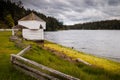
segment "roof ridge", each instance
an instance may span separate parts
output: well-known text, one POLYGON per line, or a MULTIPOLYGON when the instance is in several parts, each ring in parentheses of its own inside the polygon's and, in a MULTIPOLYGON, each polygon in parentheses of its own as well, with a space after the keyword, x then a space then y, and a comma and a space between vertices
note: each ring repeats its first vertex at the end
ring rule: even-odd
MULTIPOLYGON (((33 12, 31 14, 32 15, 32 18, 35 18, 35 15, 33 14, 33 12)), ((34 20, 34 19, 33 19, 34 20)))
POLYGON ((32 20, 36 20, 44 22, 46 21, 43 20, 32 12, 33 13, 31 13, 17 21, 21 21, 32 20))

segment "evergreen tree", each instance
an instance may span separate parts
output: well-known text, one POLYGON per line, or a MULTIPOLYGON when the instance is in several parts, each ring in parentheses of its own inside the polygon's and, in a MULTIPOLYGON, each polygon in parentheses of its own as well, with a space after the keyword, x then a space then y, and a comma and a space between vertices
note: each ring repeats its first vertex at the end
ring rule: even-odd
POLYGON ((57 30, 61 27, 59 26, 64 26, 59 24, 61 23, 56 19, 52 17, 48 17, 43 14, 33 10, 28 9, 26 10, 23 6, 22 2, 21 1, 15 2, 11 2, 11 0, 0 0, 0 16, 1 14, 0 21, 0 25, 4 25, 4 23, 6 23, 5 26, 1 27, 0 28, 7 28, 5 27, 11 28, 13 26, 15 25, 13 24, 17 25, 18 20, 27 15, 31 13, 32 11, 34 13, 45 21, 46 21, 47 26, 47 30, 57 30))
POLYGON ((5 20, 6 24, 10 27, 13 27, 15 25, 14 22, 13 18, 12 18, 11 14, 7 14, 9 15, 6 15, 5 20))

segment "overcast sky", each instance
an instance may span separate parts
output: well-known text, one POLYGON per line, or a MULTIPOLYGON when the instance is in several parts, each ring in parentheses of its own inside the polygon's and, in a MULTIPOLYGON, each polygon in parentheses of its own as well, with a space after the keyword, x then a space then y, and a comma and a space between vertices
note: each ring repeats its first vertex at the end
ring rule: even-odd
MULTIPOLYGON (((52 16, 58 19, 59 20, 64 22, 64 24, 70 25, 72 24, 88 22, 103 20, 120 19, 120 0, 20 0, 23 2, 23 6, 26 8, 34 9, 35 10, 48 16, 52 16)), ((18 0, 13 0, 16 1, 18 0)))

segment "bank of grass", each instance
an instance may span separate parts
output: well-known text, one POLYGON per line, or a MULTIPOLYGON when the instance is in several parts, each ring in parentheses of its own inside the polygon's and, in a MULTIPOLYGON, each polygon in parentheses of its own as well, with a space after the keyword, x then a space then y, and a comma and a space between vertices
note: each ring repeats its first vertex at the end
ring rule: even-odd
POLYGON ((107 71, 111 71, 109 72, 120 74, 120 63, 105 59, 106 58, 102 58, 96 57, 92 55, 86 54, 82 52, 77 51, 67 47, 64 47, 60 45, 54 43, 48 42, 46 41, 44 45, 44 46, 57 51, 61 52, 70 57, 73 59, 75 59, 79 58, 85 61, 86 61, 91 64, 95 66, 103 69, 107 71))
MULTIPOLYGON (((55 44, 53 43, 47 42, 46 41, 44 46, 56 50, 65 54, 68 56, 74 58, 72 59, 80 58, 94 65, 95 66, 87 66, 81 63, 72 63, 68 61, 64 60, 61 58, 48 51, 42 49, 36 44, 32 42, 28 41, 22 41, 27 44, 32 44, 33 46, 32 50, 28 52, 23 56, 25 57, 47 66, 65 73, 81 79, 82 80, 119 80, 120 78, 120 64, 112 61, 106 60, 108 59, 99 58, 76 51, 72 49, 55 44)), ((9 39, 8 39, 11 34, 10 32, 0 32, 0 46, 1 44, 0 51, 0 80, 34 80, 34 79, 30 77, 25 75, 21 72, 20 72, 13 68, 10 62, 10 54, 12 53, 16 53, 22 50, 14 46, 15 45, 11 42, 9 42, 9 39)))
MULTIPOLYGON (((114 73, 112 68, 112 71, 108 71, 102 68, 97 67, 93 66, 88 66, 81 63, 73 63, 63 59, 61 57, 57 56, 54 54, 48 51, 44 50, 38 46, 37 45, 33 45, 32 49, 28 52, 26 54, 25 53, 23 57, 33 60, 39 63, 47 66, 54 69, 58 70, 62 72, 73 76, 81 79, 82 80, 119 80, 120 78, 120 76, 119 71, 115 70, 118 72, 116 73, 114 73)), ((58 44, 46 43, 45 41, 45 46, 49 47, 47 46, 50 45, 48 46, 52 45, 51 46, 53 45, 52 49, 54 49, 53 47, 56 45, 56 48, 60 47, 62 47, 58 49, 64 48, 64 47, 57 45, 58 44)), ((70 49, 66 48, 63 50, 65 51, 70 49)), ((114 65, 117 65, 119 67, 119 64, 115 63, 114 65)), ((58 51, 60 51, 59 49, 58 51)), ((119 70, 119 68, 117 69, 119 70)))
POLYGON ((10 54, 17 53, 22 49, 16 47, 14 44, 15 43, 10 42, 9 39, 9 38, 11 34, 11 32, 7 32, 1 31, 0 34, 0 80, 35 80, 35 79, 30 77, 30 76, 25 75, 23 72, 17 71, 17 70, 13 68, 12 64, 10 62, 10 54))

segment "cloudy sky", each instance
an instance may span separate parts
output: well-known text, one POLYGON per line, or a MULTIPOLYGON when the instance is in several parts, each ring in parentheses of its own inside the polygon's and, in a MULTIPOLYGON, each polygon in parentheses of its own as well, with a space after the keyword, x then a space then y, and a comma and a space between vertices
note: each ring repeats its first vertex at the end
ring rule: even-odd
MULTIPOLYGON (((58 19, 59 20, 64 22, 64 24, 70 25, 78 23, 90 22, 94 21, 107 20, 116 19, 120 19, 120 0, 20 0, 23 2, 23 6, 27 9, 28 8, 33 9, 39 12, 43 13, 48 16, 52 16, 58 19)), ((18 0, 13 0, 16 1, 18 0)))

